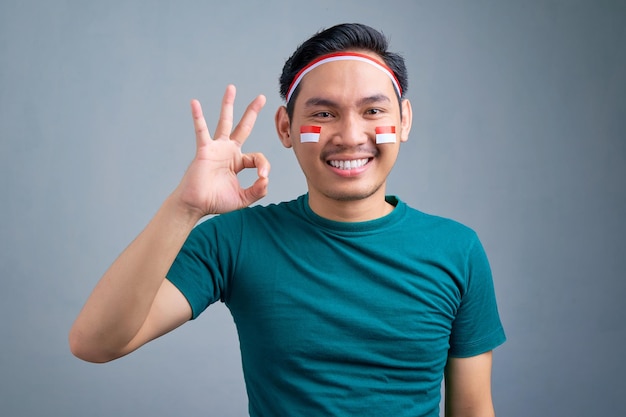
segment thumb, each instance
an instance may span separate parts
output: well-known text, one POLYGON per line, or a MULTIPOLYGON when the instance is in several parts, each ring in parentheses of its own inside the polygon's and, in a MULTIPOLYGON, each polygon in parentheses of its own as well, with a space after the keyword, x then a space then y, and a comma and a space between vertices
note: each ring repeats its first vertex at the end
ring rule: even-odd
POLYGON ((267 193, 268 189, 269 179, 266 177, 259 177, 251 186, 243 190, 243 197, 245 206, 248 206, 264 197, 267 193))

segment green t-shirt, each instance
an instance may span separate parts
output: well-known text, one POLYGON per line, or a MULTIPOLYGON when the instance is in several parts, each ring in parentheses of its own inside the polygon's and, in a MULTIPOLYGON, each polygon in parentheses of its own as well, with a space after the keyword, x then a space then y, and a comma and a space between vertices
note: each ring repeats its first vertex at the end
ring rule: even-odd
POLYGON ((168 278, 187 297, 196 318, 212 302, 224 301, 232 314, 238 331, 250 416, 438 416, 441 381, 448 356, 467 357, 484 353, 504 342, 505 336, 498 314, 490 268, 481 244, 472 230, 454 221, 421 213, 392 196, 386 199, 396 207, 389 215, 372 221, 349 223, 330 221, 315 214, 308 205, 308 195, 292 201, 264 207, 257 206, 215 217, 198 225, 192 232, 168 274, 168 278))

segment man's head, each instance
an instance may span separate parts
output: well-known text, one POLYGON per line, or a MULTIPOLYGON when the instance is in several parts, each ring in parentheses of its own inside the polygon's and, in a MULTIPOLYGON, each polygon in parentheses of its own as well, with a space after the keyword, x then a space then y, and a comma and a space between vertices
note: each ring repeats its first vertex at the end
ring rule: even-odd
MULTIPOLYGON (((299 72, 313 61, 321 57, 332 53, 349 51, 362 52, 367 52, 378 57, 383 65, 387 66, 392 72, 399 85, 402 96, 406 93, 408 86, 408 78, 404 59, 398 54, 388 51, 388 41, 382 33, 366 25, 356 24, 340 24, 319 32, 299 46, 290 58, 285 63, 280 79, 280 94, 287 102, 286 106, 289 117, 293 116, 293 108, 299 92, 299 87, 296 87, 289 100, 287 101, 289 89, 299 72)), ((398 94, 398 99, 403 98, 398 94)))
MULTIPOLYGON (((317 213, 328 218, 343 218, 336 213, 339 206, 346 208, 357 202, 366 219, 384 215, 389 208, 385 201, 385 185, 387 177, 395 162, 401 143, 407 140, 411 125, 412 115, 410 101, 401 97, 406 90, 406 71, 402 58, 387 51, 387 42, 380 33, 364 25, 350 24, 337 26, 319 33, 301 45, 286 64, 281 83, 281 93, 288 103, 277 110, 275 120, 278 136, 285 147, 292 148, 307 180, 310 207, 317 213)), ((354 214, 349 208, 347 216, 354 220, 354 214)))

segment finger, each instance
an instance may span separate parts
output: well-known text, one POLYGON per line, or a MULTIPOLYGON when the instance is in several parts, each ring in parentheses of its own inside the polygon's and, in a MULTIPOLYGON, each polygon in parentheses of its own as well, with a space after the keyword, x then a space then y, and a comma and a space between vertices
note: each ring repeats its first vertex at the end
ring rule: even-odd
POLYGON ((266 103, 266 97, 263 95, 258 95, 247 107, 240 121, 235 128, 231 135, 231 139, 236 141, 241 144, 245 141, 250 134, 253 128, 259 113, 266 103))
POLYGON ((243 196, 244 206, 248 206, 264 197, 267 193, 269 180, 268 178, 258 178, 251 186, 243 190, 243 196))
POLYGON ((248 153, 243 155, 242 159, 243 163, 243 168, 257 168, 257 173, 260 178, 268 178, 271 167, 269 162, 265 156, 261 153, 248 153))
POLYGON ((232 130, 233 122, 233 110, 236 93, 236 89, 234 85, 230 84, 227 87, 223 97, 219 120, 216 129, 214 139, 220 139, 229 138, 232 130))
POLYGON ((211 140, 210 134, 203 114, 200 102, 195 99, 191 101, 191 110, 194 126, 196 137, 196 143, 197 147, 201 147, 207 143, 211 140))
POLYGON ((242 198, 245 206, 248 206, 265 196, 267 192, 269 180, 268 177, 270 169, 270 164, 266 157, 261 153, 251 153, 243 155, 243 168, 257 168, 258 176, 257 180, 249 187, 243 190, 242 191, 242 198))

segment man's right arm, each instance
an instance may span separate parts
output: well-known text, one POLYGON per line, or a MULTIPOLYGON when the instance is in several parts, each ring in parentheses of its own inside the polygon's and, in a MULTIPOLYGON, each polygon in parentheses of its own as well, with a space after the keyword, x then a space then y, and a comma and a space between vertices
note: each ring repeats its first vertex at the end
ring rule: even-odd
POLYGON ((165 277, 168 270, 194 224, 194 216, 182 216, 173 197, 169 197, 148 225, 114 262, 99 281, 78 316, 70 332, 70 347, 73 354, 82 359, 92 362, 104 362, 112 360, 131 352, 147 342, 179 326, 190 318, 191 310, 185 298, 165 277))
POLYGON ((251 131, 257 116, 266 101, 263 96, 257 97, 247 108, 239 124, 232 131, 235 88, 229 85, 224 96, 219 121, 213 140, 210 136, 199 102, 192 100, 192 113, 196 135, 196 155, 176 190, 170 195, 147 226, 113 263, 97 284, 71 328, 69 337, 70 349, 79 358, 94 362, 106 362, 127 354, 151 340, 172 330, 190 319, 191 309, 182 293, 165 278, 175 258, 195 224, 205 215, 223 213, 247 206, 264 196, 267 190, 269 163, 262 154, 243 154, 240 149, 251 131), (259 178, 250 187, 242 189, 236 175, 245 168, 257 168, 259 178))

